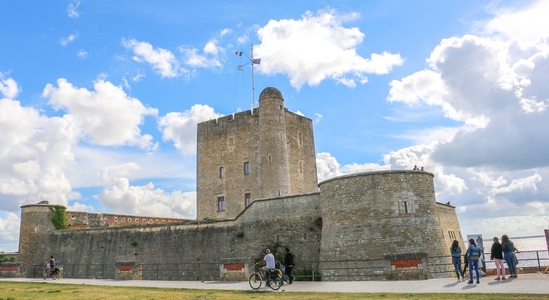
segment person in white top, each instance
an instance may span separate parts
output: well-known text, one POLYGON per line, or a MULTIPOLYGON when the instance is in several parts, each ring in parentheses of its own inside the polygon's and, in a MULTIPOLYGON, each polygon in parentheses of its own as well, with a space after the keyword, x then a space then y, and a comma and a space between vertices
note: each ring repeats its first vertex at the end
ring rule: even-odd
POLYGON ((273 254, 271 253, 270 249, 267 249, 265 250, 266 254, 262 262, 262 265, 264 265, 262 268, 265 276, 266 273, 267 275, 270 270, 275 268, 275 258, 273 254))

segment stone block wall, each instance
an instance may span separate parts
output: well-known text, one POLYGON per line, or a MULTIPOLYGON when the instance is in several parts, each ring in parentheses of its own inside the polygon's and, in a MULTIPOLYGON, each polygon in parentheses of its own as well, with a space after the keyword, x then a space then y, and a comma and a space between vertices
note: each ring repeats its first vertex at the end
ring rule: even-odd
MULTIPOLYGON (((172 279, 162 277, 164 273, 160 272, 156 274, 145 272, 146 264, 158 264, 169 268, 178 265, 177 275, 184 280, 219 280, 225 276, 221 267, 226 263, 244 264, 251 268, 256 260, 262 259, 265 248, 277 242, 281 247, 273 250, 282 254, 284 245, 290 247, 298 258, 318 261, 321 236, 321 228, 316 225, 315 220, 320 217, 320 207, 317 193, 297 196, 271 199, 261 199, 253 203, 235 220, 200 222, 185 224, 152 225, 127 228, 122 227, 89 229, 74 231, 52 231, 45 240, 47 249, 55 255, 56 259, 66 265, 94 265, 103 264, 115 266, 122 262, 132 262, 141 269, 140 279, 172 279), (207 267, 211 270, 206 273, 194 267, 198 264, 216 264, 216 268, 207 267)), ((118 269, 112 271, 96 270, 96 278, 126 277, 131 278, 137 276, 118 269)))
MULTIPOLYGON (((339 260, 358 260, 366 258, 376 260, 386 260, 386 255, 418 255, 423 252, 430 257, 447 256, 443 235, 437 213, 433 182, 433 174, 427 172, 405 171, 381 171, 348 175, 335 178, 320 183, 322 207, 323 233, 320 261, 339 260)), ((435 267, 431 268, 424 264, 423 268, 428 269, 430 276, 434 277, 446 270, 439 270, 435 267)), ((338 273, 322 276, 328 280, 338 280, 338 273)), ((432 260, 433 266, 439 265, 436 258, 432 260)), ((390 275, 387 279, 393 279, 390 275)))
MULTIPOLYGON (((22 206, 20 259, 26 266, 39 265, 52 253, 64 267, 64 274, 68 277, 106 278, 156 280, 213 280, 242 278, 249 275, 255 262, 262 259, 267 246, 281 259, 284 253, 284 247, 290 247, 300 268, 322 270, 322 280, 390 280, 419 279, 451 276, 452 270, 445 233, 448 228, 460 230, 453 207, 435 202, 432 173, 408 171, 380 171, 341 176, 321 183, 319 192, 283 197, 257 199, 232 220, 191 221, 163 224, 139 222, 132 227, 99 227, 80 230, 54 230, 48 205, 22 206), (132 269, 127 271, 119 262, 131 263, 132 269), (233 267, 245 265, 239 271, 233 267)), ((25 277, 33 276, 26 271, 25 277)))

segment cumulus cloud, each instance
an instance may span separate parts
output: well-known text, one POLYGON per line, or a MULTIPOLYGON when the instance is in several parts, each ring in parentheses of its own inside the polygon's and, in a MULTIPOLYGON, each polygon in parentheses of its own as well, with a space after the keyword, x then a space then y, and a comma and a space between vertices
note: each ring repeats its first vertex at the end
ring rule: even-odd
POLYGON ((178 190, 171 192, 167 192, 154 186, 152 182, 142 186, 132 186, 127 178, 123 177, 133 170, 140 168, 136 163, 131 163, 122 165, 109 167, 104 169, 101 176, 104 189, 97 197, 105 206, 109 208, 115 213, 121 213, 148 216, 176 217, 183 218, 196 218, 196 192, 182 192, 178 190))
POLYGON ((222 116, 214 111, 210 106, 197 104, 191 107, 191 109, 184 112, 175 112, 169 113, 165 116, 160 118, 158 122, 159 127, 162 132, 163 141, 172 140, 176 148, 185 155, 191 155, 196 154, 197 124, 204 121, 217 118, 222 116))
POLYGON ((0 212, 0 239, 3 243, 2 244, 2 249, 0 249, 0 252, 6 251, 8 249, 7 251, 17 251, 18 247, 20 227, 20 221, 19 217, 15 214, 10 212, 4 213, 0 212))
POLYGON ((73 116, 79 126, 89 137, 93 143, 105 146, 120 145, 136 145, 142 148, 153 148, 152 136, 146 134, 142 135, 139 127, 143 122, 146 115, 156 116, 158 112, 153 108, 146 107, 137 99, 128 96, 121 87, 118 87, 107 81, 99 80, 94 83, 94 91, 75 87, 65 79, 60 78, 57 82, 58 88, 48 83, 44 90, 43 97, 50 98, 49 103, 56 109, 62 109, 67 111, 69 116, 73 116))
POLYGON ((128 49, 132 50, 134 53, 133 60, 139 62, 144 62, 149 63, 156 72, 161 75, 162 78, 167 77, 177 77, 186 71, 180 67, 179 63, 173 53, 165 49, 159 48, 154 48, 150 43, 144 42, 140 42, 134 39, 122 39, 122 45, 128 49))
POLYGON ((4 74, 0 72, 0 91, 6 98, 13 99, 17 97, 17 96, 20 91, 20 89, 17 83, 14 79, 9 77, 7 78, 6 79, 4 74))
POLYGON ((3 204, 2 209, 10 212, 17 211, 22 204, 35 203, 47 199, 53 203, 65 204, 70 200, 79 197, 78 193, 73 192, 63 170, 74 161, 74 156, 71 150, 78 137, 79 133, 74 120, 71 116, 55 117, 49 118, 40 114, 39 110, 29 107, 23 107, 18 101, 4 98, 0 100, 0 171, 0 200, 3 204))
POLYGON ((549 133, 538 128, 548 125, 549 113, 546 109, 549 97, 549 90, 546 83, 546 70, 549 65, 548 48, 543 42, 529 45, 519 51, 514 40, 505 41, 484 37, 468 35, 443 40, 433 51, 429 59, 430 69, 417 72, 399 81, 392 81, 389 100, 410 104, 420 102, 441 107, 447 117, 474 126, 472 131, 470 127, 458 129, 451 140, 440 144, 431 156, 440 163, 465 167, 482 166, 513 170, 549 166, 549 158, 545 153, 549 146, 549 133))
POLYGON ((364 34, 357 28, 347 28, 342 25, 359 17, 357 14, 339 15, 332 10, 327 10, 316 13, 306 12, 300 20, 287 19, 270 21, 257 32, 262 43, 253 48, 256 56, 262 59, 258 72, 266 74, 285 74, 289 76, 291 85, 297 89, 301 88, 305 84, 315 86, 327 79, 331 79, 348 87, 356 87, 356 80, 360 83, 367 82, 366 74, 386 74, 395 66, 401 65, 403 61, 399 54, 383 53, 372 53, 369 58, 365 58, 357 53, 356 48, 363 42, 364 34))
POLYGON ((319 182, 321 182, 330 178, 347 174, 366 172, 373 171, 388 170, 392 169, 390 165, 381 165, 374 163, 367 163, 363 164, 353 163, 341 166, 338 162, 336 158, 329 153, 323 152, 317 154, 316 158, 317 168, 317 174, 319 182))
MULTIPOLYGON (((457 209, 460 218, 466 219, 468 224, 461 224, 467 230, 497 235, 503 232, 513 235, 542 234, 548 206, 549 186, 546 179, 549 174, 549 157, 545 154, 549 148, 549 133, 541 128, 549 127, 549 88, 547 84, 547 71, 549 67, 549 48, 546 41, 549 37, 549 22, 545 16, 549 11, 549 5, 542 0, 528 6, 517 8, 501 8, 494 11, 494 18, 482 24, 477 36, 471 34, 443 39, 427 59, 428 68, 391 82, 388 101, 403 103, 412 107, 426 105, 441 108, 446 118, 459 122, 464 125, 453 128, 435 128, 423 145, 404 148, 385 155, 384 163, 392 168, 410 168, 411 164, 424 165, 434 175, 438 201, 450 201, 457 209), (529 224, 526 231, 500 224, 509 224, 529 224)), ((421 131, 414 134, 421 137, 421 131)))

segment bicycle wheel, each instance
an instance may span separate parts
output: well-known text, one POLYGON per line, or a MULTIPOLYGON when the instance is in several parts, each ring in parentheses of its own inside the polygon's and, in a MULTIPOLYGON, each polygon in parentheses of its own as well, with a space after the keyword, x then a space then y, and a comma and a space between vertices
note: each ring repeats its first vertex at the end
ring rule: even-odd
POLYGON ((43 274, 42 272, 42 277, 45 281, 47 278, 47 270, 44 270, 43 274))
POLYGON ((56 272, 52 271, 51 273, 51 277, 54 281, 55 280, 58 278, 58 272, 56 272))
POLYGON ((249 284, 251 288, 255 290, 259 289, 262 285, 262 278, 260 274, 256 273, 253 274, 249 276, 249 284))
POLYGON ((282 281, 281 280, 277 280, 271 279, 272 280, 268 280, 269 287, 274 290, 278 290, 282 285, 282 281))

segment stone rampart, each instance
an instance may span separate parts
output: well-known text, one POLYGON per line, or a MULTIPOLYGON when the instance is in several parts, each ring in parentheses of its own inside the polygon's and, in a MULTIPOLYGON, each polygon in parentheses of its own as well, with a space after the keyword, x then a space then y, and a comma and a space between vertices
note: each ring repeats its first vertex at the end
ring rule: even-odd
POLYGON ((261 253, 267 247, 278 244, 281 248, 275 249, 281 256, 284 246, 289 246, 298 258, 304 257, 308 260, 318 261, 321 236, 321 229, 314 221, 320 217, 320 206, 318 200, 318 193, 281 198, 256 200, 234 220, 202 222, 197 221, 187 224, 149 225, 145 226, 89 229, 74 231, 52 231, 46 239, 49 252, 55 254, 57 260, 66 265, 89 265, 102 264, 113 266, 107 270, 98 269, 95 274, 88 275, 97 278, 119 278, 124 274, 136 275, 120 268, 120 262, 127 262, 140 271, 139 277, 143 279, 170 279, 156 273, 146 273, 146 264, 157 264, 166 269, 178 265, 179 280, 218 280, 225 276, 219 266, 229 263, 246 264, 250 270, 255 260, 263 257, 261 253), (216 265, 207 272, 194 268, 191 264, 216 265))
MULTIPOLYGON (((409 171, 380 171, 355 174, 338 177, 320 183, 323 227, 320 261, 327 261, 373 259, 380 265, 370 269, 372 273, 362 271, 356 274, 355 280, 366 280, 378 275, 374 270, 378 270, 385 266, 386 279, 425 279, 429 277, 436 277, 439 272, 446 272, 446 267, 439 271, 436 266, 440 265, 437 258, 431 258, 432 262, 425 259, 425 257, 447 256, 446 246, 437 214, 433 182, 433 174, 427 172, 409 171), (400 263, 397 261, 399 256, 423 260, 416 269, 420 268, 422 272, 414 271, 407 276, 401 274, 396 277, 389 276, 400 263)), ((334 280, 340 279, 337 269, 323 274, 323 279, 334 280)), ((441 259, 448 261, 446 257, 441 259)))
MULTIPOLYGON (((233 219, 201 221, 197 220, 166 224, 139 221, 131 226, 90 228, 81 230, 55 230, 51 224, 51 213, 49 205, 22 206, 22 232, 20 261, 29 266, 43 264, 43 260, 53 253, 59 263, 66 266, 63 270, 65 277, 79 277, 158 280, 232 280, 245 278, 252 271, 254 263, 262 258, 264 249, 268 247, 281 259, 286 245, 291 248, 300 269, 320 270, 323 280, 401 280, 433 278, 450 276, 452 269, 448 249, 455 233, 460 230, 453 206, 436 203, 432 173, 412 171, 378 171, 341 176, 320 183, 318 192, 282 197, 257 199, 233 219)), ((27 273, 33 270, 29 267, 27 273)))

